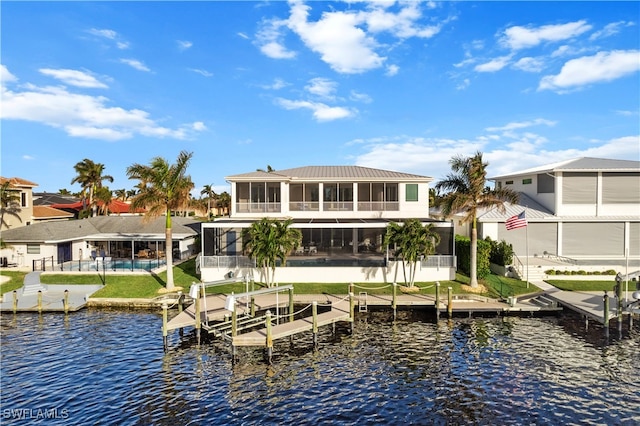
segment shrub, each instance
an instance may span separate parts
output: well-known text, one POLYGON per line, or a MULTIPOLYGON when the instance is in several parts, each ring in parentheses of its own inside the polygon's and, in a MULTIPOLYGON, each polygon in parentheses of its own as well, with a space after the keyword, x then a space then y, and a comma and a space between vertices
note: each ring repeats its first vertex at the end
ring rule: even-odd
POLYGON ((583 270, 579 270, 578 272, 577 270, 577 274, 580 275, 587 275, 587 272, 583 270))
MULTIPOLYGON (((484 240, 477 240, 477 278, 480 279, 487 277, 491 274, 490 267, 490 260, 491 244, 484 240)), ((456 255, 458 259, 458 269, 467 275, 470 275, 470 239, 459 235, 455 235, 456 255)))
POLYGON ((490 262, 498 265, 505 266, 511 265, 513 262, 513 246, 504 240, 500 241, 501 242, 493 241, 489 236, 485 240, 490 246, 490 262))
POLYGON ((554 270, 550 269, 552 270, 547 270, 546 269, 545 274, 550 275, 555 275, 555 270, 554 270))

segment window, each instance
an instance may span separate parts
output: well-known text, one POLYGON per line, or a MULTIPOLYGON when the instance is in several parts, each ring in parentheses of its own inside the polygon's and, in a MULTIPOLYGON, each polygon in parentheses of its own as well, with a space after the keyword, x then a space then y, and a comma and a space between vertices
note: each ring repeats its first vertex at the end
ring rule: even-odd
POLYGON ((21 207, 28 207, 27 202, 27 194, 25 192, 21 192, 21 207))
POLYGON ((509 180, 505 182, 507 186, 508 185, 512 185, 513 184, 513 180, 509 180))
POLYGON ((40 254, 40 245, 38 244, 27 244, 27 254, 40 254))
POLYGON ((418 201, 418 184, 406 184, 406 200, 407 202, 411 202, 418 201))
POLYGON ((530 178, 525 178, 527 179, 523 179, 522 182, 523 185, 532 184, 532 179, 530 178))
POLYGON ((554 193, 554 189, 555 181, 553 176, 546 173, 542 173, 537 175, 537 193, 541 194, 542 193, 554 193))

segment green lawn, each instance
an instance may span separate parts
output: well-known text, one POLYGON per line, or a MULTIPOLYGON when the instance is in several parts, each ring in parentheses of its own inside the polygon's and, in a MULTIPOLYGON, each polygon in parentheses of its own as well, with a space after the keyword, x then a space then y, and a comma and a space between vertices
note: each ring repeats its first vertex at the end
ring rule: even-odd
MULTIPOLYGON (((106 286, 96 293, 93 297, 114 298, 151 298, 157 296, 160 289, 164 288, 166 280, 166 271, 157 275, 105 275, 106 286)), ((531 285, 527 288, 526 283, 515 279, 492 275, 480 281, 488 290, 478 294, 486 297, 497 298, 536 292, 538 288, 531 285)), ((41 276, 41 283, 46 284, 101 284, 103 277, 98 274, 46 274, 41 276)), ((293 283, 295 294, 348 294, 348 283, 293 283)), ((200 281, 195 272, 195 260, 192 259, 174 267, 174 283, 188 292, 192 283, 200 281)), ((440 286, 441 295, 445 297, 450 286, 453 294, 462 294, 466 292, 461 286, 468 284, 469 278, 458 273, 454 281, 441 281, 440 286)), ((355 283, 355 294, 363 291, 369 294, 392 294, 392 288, 390 284, 367 283, 355 283)), ((242 293, 246 291, 245 283, 236 283, 207 288, 207 293, 242 293)), ((11 273, 21 275, 1 287, 3 293, 21 287, 25 273, 11 273)), ((436 290, 435 282, 421 282, 415 284, 420 290, 419 294, 425 294, 434 295, 436 290)))
POLYGON ((0 274, 1 275, 6 277, 10 277, 10 280, 0 285, 0 294, 5 294, 3 293, 11 292, 20 288, 23 286, 24 278, 27 272, 15 271, 11 271, 3 270, 0 274))
MULTIPOLYGON (((609 292, 613 291, 614 283, 612 278, 612 281, 582 281, 560 280, 545 280, 550 284, 562 290, 569 291, 609 291, 609 292)), ((631 288, 631 284, 629 284, 629 288, 631 288)), ((623 289, 625 288, 623 282, 623 289)))

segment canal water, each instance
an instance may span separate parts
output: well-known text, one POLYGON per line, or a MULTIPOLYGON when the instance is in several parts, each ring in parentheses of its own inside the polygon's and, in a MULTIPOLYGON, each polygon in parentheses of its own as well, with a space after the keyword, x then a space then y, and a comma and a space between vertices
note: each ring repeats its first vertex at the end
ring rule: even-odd
POLYGON ((207 341, 197 346, 189 329, 181 338, 177 332, 170 334, 170 352, 163 353, 160 312, 138 312, 89 309, 66 316, 59 314, 3 314, 0 323, 1 424, 128 425, 242 425, 321 424, 530 425, 640 425, 640 328, 636 325, 619 336, 616 329, 606 339, 602 328, 591 323, 586 331, 583 319, 570 314, 538 318, 520 317, 456 319, 435 324, 431 316, 420 312, 403 312, 394 324, 385 312, 358 316, 352 335, 349 325, 321 328, 319 349, 314 351, 310 334, 277 343, 272 366, 264 362, 262 350, 241 348, 239 362, 232 366, 229 348, 219 341, 207 341))

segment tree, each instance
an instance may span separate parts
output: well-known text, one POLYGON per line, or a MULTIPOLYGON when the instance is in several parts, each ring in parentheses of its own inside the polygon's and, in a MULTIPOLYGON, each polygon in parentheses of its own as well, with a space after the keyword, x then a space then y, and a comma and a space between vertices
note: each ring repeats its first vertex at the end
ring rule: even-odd
MULTIPOLYGON (((440 241, 440 235, 436 232, 433 224, 429 224, 423 225, 419 219, 406 219, 402 225, 392 221, 387 227, 387 231, 385 237, 385 244, 395 246, 395 257, 402 259, 403 270, 405 279, 405 284, 409 287, 413 287, 415 283, 415 277, 418 263, 423 256, 427 257, 435 252, 435 248, 440 241), (405 261, 409 269, 409 278, 408 283, 405 269, 405 261)), ((397 263, 396 265, 396 275, 397 273, 397 263)))
POLYGON ((21 210, 21 197, 19 191, 12 188, 9 180, 5 180, 0 187, 0 224, 8 228, 9 224, 5 220, 5 214, 15 217, 21 222, 23 222, 19 214, 21 210))
POLYGON ((98 209, 98 213, 102 215, 109 215, 109 210, 113 195, 111 190, 108 187, 104 186, 103 187, 97 188, 94 195, 95 201, 96 199, 96 204, 100 203, 98 209))
POLYGON ((200 193, 202 195, 206 195, 207 199, 207 217, 210 218, 211 216, 211 200, 215 200, 216 194, 214 190, 213 189, 213 184, 208 184, 203 186, 203 188, 200 193))
POLYGON ((139 192, 132 200, 131 206, 133 210, 137 208, 146 208, 145 220, 150 220, 165 214, 165 234, 166 240, 165 244, 167 272, 166 290, 171 291, 175 290, 173 275, 172 228, 172 211, 177 211, 184 208, 190 200, 190 192, 194 187, 191 177, 185 174, 193 154, 182 150, 178 156, 175 164, 169 164, 164 158, 156 157, 152 159, 150 165, 134 164, 128 167, 126 172, 129 179, 137 179, 141 182, 137 185, 139 192))
POLYGON ((229 193, 225 191, 218 195, 217 203, 218 207, 222 208, 227 214, 229 214, 231 205, 231 197, 229 193))
POLYGON ((249 258, 255 259, 257 267, 261 268, 268 288, 275 282, 275 274, 278 259, 285 267, 287 255, 293 250, 299 246, 302 240, 302 235, 301 231, 290 227, 293 219, 288 219, 284 221, 279 221, 275 219, 264 218, 259 221, 252 224, 250 228, 246 228, 243 234, 243 251, 247 254, 249 258))
POLYGON ((477 213, 480 208, 497 208, 501 213, 505 211, 504 202, 517 203, 519 198, 519 194, 508 188, 489 189, 486 185, 486 170, 488 163, 483 161, 482 153, 478 152, 473 156, 468 158, 460 156, 453 157, 450 161, 452 172, 446 178, 436 184, 435 189, 446 192, 440 197, 440 205, 444 216, 448 217, 459 212, 465 212, 463 223, 472 222, 470 242, 471 246, 470 261, 470 286, 474 288, 478 287, 477 274, 477 213))
POLYGON ((114 195, 115 195, 116 199, 120 200, 124 202, 127 200, 127 190, 123 188, 122 189, 118 189, 113 191, 114 195))
POLYGON ((96 163, 89 159, 85 159, 75 164, 74 168, 77 174, 77 175, 71 182, 71 184, 78 183, 81 185, 83 199, 86 199, 88 193, 89 208, 92 210, 92 216, 96 216, 97 212, 97 206, 94 197, 94 195, 97 189, 102 187, 102 182, 105 181, 113 182, 113 177, 109 175, 103 175, 104 169, 104 165, 100 163, 96 163))
POLYGON ((58 192, 59 195, 72 195, 70 191, 65 188, 61 189, 59 189, 58 192))
POLYGON ((275 171, 270 165, 267 165, 267 170, 259 168, 255 170, 264 172, 271 173, 275 171))

